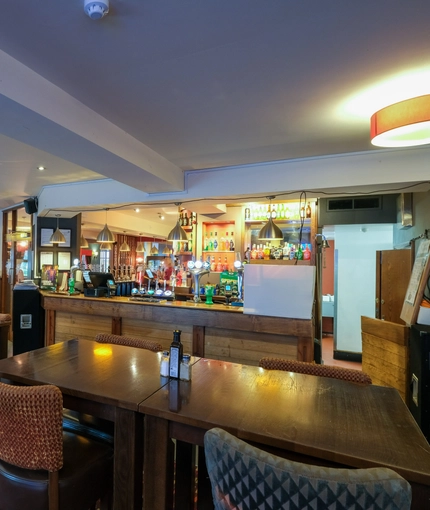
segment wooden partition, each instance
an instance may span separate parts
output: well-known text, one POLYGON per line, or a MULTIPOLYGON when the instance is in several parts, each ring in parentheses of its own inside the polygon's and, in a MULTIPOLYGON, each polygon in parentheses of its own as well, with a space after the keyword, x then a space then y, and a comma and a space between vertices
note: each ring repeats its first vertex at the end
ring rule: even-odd
POLYGON ((407 326, 387 321, 361 316, 362 343, 362 370, 370 375, 374 384, 384 386, 390 386, 396 388, 405 402, 407 397, 409 353, 409 327, 407 326))
POLYGON ((159 341, 165 349, 170 346, 173 330, 177 328, 182 330, 182 339, 185 351, 197 356, 256 365, 261 357, 270 356, 307 361, 313 361, 313 324, 311 320, 293 319, 243 314, 241 308, 215 304, 211 306, 189 302, 169 302, 161 304, 134 302, 122 297, 108 298, 91 298, 53 294, 42 292, 42 304, 46 314, 46 325, 45 344, 48 345, 74 338, 93 339, 97 333, 111 333, 142 337, 159 341))

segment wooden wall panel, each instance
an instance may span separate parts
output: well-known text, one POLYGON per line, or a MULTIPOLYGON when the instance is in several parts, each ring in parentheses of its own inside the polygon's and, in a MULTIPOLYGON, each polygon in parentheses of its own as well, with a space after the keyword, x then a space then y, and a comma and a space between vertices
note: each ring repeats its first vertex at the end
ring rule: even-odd
POLYGON ((61 312, 57 312, 55 322, 55 343, 75 338, 93 340, 98 333, 111 333, 112 319, 108 317, 81 315, 61 312))
MULTIPOLYGON (((122 321, 122 335, 133 336, 159 342, 165 349, 169 349, 171 343, 173 338, 173 332, 175 327, 168 323, 148 321, 136 320, 125 318, 122 321)), ((183 344, 184 353, 192 353, 192 337, 193 329, 191 325, 180 325, 177 329, 181 330, 181 340, 183 344)))
POLYGON ((257 366, 260 359, 265 356, 277 357, 291 359, 297 359, 297 339, 294 337, 283 337, 282 340, 277 335, 264 334, 249 332, 241 332, 215 328, 206 328, 205 335, 205 357, 220 360, 257 366))
POLYGON ((366 317, 362 317, 362 370, 371 376, 373 384, 384 386, 390 386, 396 388, 399 392, 403 400, 406 401, 408 376, 409 350, 409 327, 395 323, 366 317))

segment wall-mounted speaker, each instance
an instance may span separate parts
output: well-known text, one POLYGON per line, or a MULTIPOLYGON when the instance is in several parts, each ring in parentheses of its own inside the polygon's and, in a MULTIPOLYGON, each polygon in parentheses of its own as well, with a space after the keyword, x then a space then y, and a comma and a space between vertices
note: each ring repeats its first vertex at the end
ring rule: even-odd
POLYGON ((37 197, 31 197, 29 198, 24 200, 24 204, 25 212, 28 214, 32 214, 37 212, 38 208, 37 209, 38 204, 37 201, 37 197))

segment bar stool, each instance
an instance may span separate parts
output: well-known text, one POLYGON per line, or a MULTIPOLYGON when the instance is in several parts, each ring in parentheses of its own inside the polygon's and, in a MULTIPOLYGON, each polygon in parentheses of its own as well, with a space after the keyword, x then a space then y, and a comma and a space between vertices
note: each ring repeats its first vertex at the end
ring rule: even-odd
POLYGON ((0 314, 0 359, 8 358, 8 343, 10 327, 12 319, 10 314, 0 314))

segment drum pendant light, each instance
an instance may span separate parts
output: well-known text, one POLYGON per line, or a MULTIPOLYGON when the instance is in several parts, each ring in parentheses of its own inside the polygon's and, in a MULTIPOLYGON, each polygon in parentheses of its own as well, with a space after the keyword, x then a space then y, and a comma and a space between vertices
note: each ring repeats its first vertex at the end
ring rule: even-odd
POLYGON ((114 243, 115 241, 115 237, 109 229, 107 225, 107 213, 108 209, 106 209, 106 223, 104 227, 100 233, 98 235, 96 241, 99 243, 114 243))
POLYGON ((372 115, 371 120, 371 142, 374 146, 383 147, 403 147, 423 145, 430 143, 430 95, 424 95, 402 101, 383 108, 372 115))
MULTIPOLYGON (((271 200, 276 197, 270 195, 268 198, 269 199, 268 222, 263 226, 258 235, 258 239, 261 240, 271 241, 274 240, 283 240, 284 236, 281 230, 273 221, 271 207, 271 200)), ((276 218, 276 213, 272 212, 275 216, 276 218)))
POLYGON ((61 244, 66 243, 66 240, 59 228, 59 220, 60 214, 55 215, 57 218, 57 227, 55 231, 50 238, 50 243, 55 244, 61 244))
MULTIPOLYGON (((179 222, 179 214, 178 217, 177 223, 173 229, 172 229, 168 235, 167 240, 170 241, 188 242, 188 237, 186 232, 184 231, 179 222)), ((178 206, 178 213, 179 213, 180 213, 179 207, 182 203, 175 203, 176 206, 178 206)))

